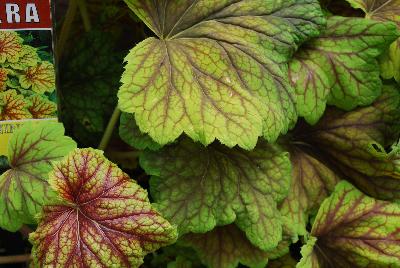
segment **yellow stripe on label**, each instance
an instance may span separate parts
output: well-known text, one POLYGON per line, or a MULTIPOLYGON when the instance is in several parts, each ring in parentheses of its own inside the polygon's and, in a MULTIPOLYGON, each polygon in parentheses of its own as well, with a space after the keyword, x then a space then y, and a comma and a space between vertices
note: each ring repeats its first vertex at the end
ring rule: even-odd
POLYGON ((35 121, 33 122, 46 121, 57 121, 57 118, 49 118, 47 119, 36 119, 26 120, 6 121, 0 121, 0 155, 3 156, 7 156, 8 154, 8 144, 11 137, 14 131, 25 123, 28 122, 35 121))

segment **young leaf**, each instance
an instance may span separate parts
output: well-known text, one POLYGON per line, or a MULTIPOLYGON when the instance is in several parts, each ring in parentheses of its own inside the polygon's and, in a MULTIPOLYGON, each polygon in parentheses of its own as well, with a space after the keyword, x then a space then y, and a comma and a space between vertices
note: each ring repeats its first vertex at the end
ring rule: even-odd
POLYGON ((32 116, 32 118, 39 119, 55 117, 57 110, 57 104, 40 95, 36 94, 27 98, 28 102, 29 100, 29 105, 28 110, 32 116))
POLYGON ((146 134, 142 133, 137 125, 135 120, 134 115, 126 113, 122 113, 120 119, 119 136, 120 134, 121 139, 131 146, 139 150, 149 149, 152 150, 159 150, 162 146, 154 141, 151 137, 146 134))
POLYGON ((188 232, 201 233, 211 231, 216 225, 226 225, 234 222, 246 235, 253 244, 263 250, 269 250, 275 247, 282 238, 281 217, 276 203, 286 197, 290 183, 291 167, 288 153, 283 151, 279 146, 260 141, 254 151, 246 151, 238 148, 230 149, 219 144, 215 144, 205 147, 186 139, 175 145, 171 145, 157 152, 146 151, 140 158, 140 163, 147 173, 153 176, 150 182, 151 191, 159 209, 166 218, 177 224, 181 235, 188 232))
POLYGON ((15 90, 8 90, 0 93, 0 121, 11 120, 16 120, 27 119, 32 117, 28 110, 27 111, 28 102, 25 100, 23 95, 19 95, 15 90))
POLYGON ((221 143, 231 147, 238 145, 249 150, 255 147, 258 137, 262 135, 270 141, 276 140, 280 133, 285 133, 297 118, 294 102, 294 92, 288 80, 286 63, 300 43, 319 34, 319 27, 324 24, 324 18, 317 0, 291 0, 274 2, 257 0, 239 1, 235 0, 213 1, 201 0, 197 1, 189 0, 174 2, 159 2, 124 0, 128 5, 159 38, 148 38, 133 48, 126 58, 127 65, 121 80, 123 84, 118 94, 121 111, 135 114, 135 119, 141 130, 149 134, 157 143, 166 144, 175 140, 184 132, 194 140, 207 145, 218 139, 221 143))
POLYGON ((55 72, 53 64, 49 62, 42 62, 35 66, 27 68, 24 72, 19 78, 19 81, 22 88, 27 89, 31 89, 35 92, 41 94, 48 92, 53 92, 55 89, 55 72))
POLYGON ((234 225, 233 224, 221 227, 217 227, 211 231, 204 234, 189 234, 182 237, 183 244, 194 248, 197 252, 200 258, 207 267, 214 268, 218 268, 222 267, 227 268, 234 268, 238 266, 239 262, 250 267, 265 267, 268 261, 268 256, 267 252, 260 250, 249 242, 243 232, 234 225))
POLYGON ((386 152, 385 147, 392 144, 394 138, 398 139, 400 114, 400 98, 398 88, 391 86, 383 86, 383 94, 373 105, 366 107, 362 107, 350 112, 346 112, 335 109, 329 109, 321 121, 314 127, 299 128, 295 135, 297 139, 307 144, 313 148, 318 148, 317 153, 321 154, 332 163, 351 181, 364 191, 381 199, 392 199, 395 195, 397 200, 400 195, 393 191, 388 191, 387 187, 393 187, 397 190, 400 186, 400 157, 399 150, 395 148, 390 152, 386 152))
POLYGON ((23 51, 22 47, 22 43, 23 41, 21 37, 19 37, 18 33, 11 31, 1 31, 0 34, 0 63, 10 62, 14 63, 18 61, 21 56, 22 51, 23 51))
POLYGON ((0 218, 0 227, 10 231, 17 231, 24 224, 31 224, 36 223, 34 216, 40 211, 41 207, 54 194, 49 188, 47 180, 49 171, 52 169, 51 162, 60 159, 77 146, 71 138, 64 136, 64 129, 61 123, 45 121, 42 122, 28 122, 14 132, 9 142, 8 153, 8 158, 11 168, 2 174, 0 178, 0 218))
POLYGON ((148 199, 146 191, 141 188, 126 174, 103 156, 102 152, 94 149, 76 149, 60 162, 55 165, 53 170, 50 174, 50 183, 61 199, 61 203, 45 205, 39 225, 36 231, 30 235, 30 240, 33 244, 33 254, 36 265, 40 267, 67 267, 74 266, 97 267, 138 267, 142 264, 144 255, 155 250, 160 247, 174 242, 177 236, 176 228, 172 226, 153 209, 148 199))
POLYGON ((311 213, 316 212, 324 199, 329 196, 340 179, 339 175, 320 159, 300 146, 296 146, 292 144, 290 151, 293 170, 293 175, 290 189, 288 195, 280 205, 280 211, 283 217, 286 232, 291 235, 295 241, 298 235, 304 236, 308 233, 306 229, 308 218, 311 213))
POLYGON ((338 184, 333 194, 323 202, 318 212, 311 231, 311 238, 302 250, 303 259, 297 267, 305 267, 309 268, 320 267, 399 267, 400 259, 400 224, 399 220, 400 212, 400 208, 399 204, 391 203, 374 199, 365 195, 351 185, 344 181, 338 184))
MULTIPOLYGON (((366 0, 347 0, 354 8, 359 8, 365 12, 365 17, 380 21, 390 21, 396 23, 400 30, 400 0, 386 0, 374 1, 374 2, 366 0)), ((392 44, 389 50, 381 60, 382 76, 387 79, 394 77, 398 81, 400 82, 400 37, 397 41, 392 44)))
POLYGON ((376 58, 399 36, 395 25, 391 23, 385 23, 359 18, 329 17, 326 29, 321 36, 307 43, 296 53, 294 58, 289 65, 289 75, 296 90, 298 111, 310 124, 315 124, 323 114, 326 102, 343 109, 350 110, 359 105, 369 105, 380 95, 382 83, 379 77, 380 73, 376 58))

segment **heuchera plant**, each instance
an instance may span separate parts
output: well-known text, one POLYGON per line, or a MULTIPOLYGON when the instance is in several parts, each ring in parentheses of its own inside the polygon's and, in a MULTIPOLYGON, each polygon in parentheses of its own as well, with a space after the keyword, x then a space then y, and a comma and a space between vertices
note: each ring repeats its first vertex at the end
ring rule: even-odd
POLYGON ((54 67, 52 63, 41 58, 39 53, 39 49, 28 45, 19 32, 9 31, 1 31, 0 37, 0 120, 18 120, 31 118, 36 119, 50 118, 55 116, 57 106, 51 99, 50 94, 54 92, 55 88, 55 82, 54 67))
MULTIPOLYGON (((16 231, 27 225, 35 229, 31 235, 33 267, 195 267, 232 268, 236 267, 361 268, 400 267, 400 0, 364 0, 321 1, 315 0, 133 0, 97 2, 91 1, 71 1, 60 39, 65 41, 78 9, 81 14, 85 32, 64 57, 65 66, 61 67, 62 119, 69 133, 77 142, 66 136, 63 124, 54 122, 28 123, 13 133, 9 146, 9 168, 0 176, 0 227, 9 231, 16 231), (124 65, 118 61, 125 50, 120 43, 129 36, 123 25, 127 25, 137 44, 127 52, 124 65), (77 149, 97 142, 96 136, 102 136, 98 149, 77 149)), ((11 50, 0 54, 0 60, 10 67, 0 70, 0 81, 6 90, 0 98, 14 114, 26 99, 22 89, 27 87, 41 95, 49 89, 27 78, 44 73, 51 63, 41 62, 24 69, 24 74, 13 64, 18 56, 11 50)), ((30 103, 40 103, 24 110, 35 118, 40 118, 49 104, 38 95, 28 96, 30 103)), ((17 35, 12 34, 17 45, 24 47, 17 35)))

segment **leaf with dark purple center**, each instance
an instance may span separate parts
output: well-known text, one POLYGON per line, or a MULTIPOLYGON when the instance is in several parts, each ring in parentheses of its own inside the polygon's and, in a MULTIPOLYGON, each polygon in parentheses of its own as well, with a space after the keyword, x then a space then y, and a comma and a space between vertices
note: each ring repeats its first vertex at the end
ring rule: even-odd
POLYGON ((153 209, 148 199, 146 191, 115 165, 104 157, 102 151, 91 149, 76 149, 60 162, 54 165, 54 169, 50 174, 50 184, 60 197, 60 202, 48 204, 44 206, 39 225, 36 231, 30 235, 30 240, 33 244, 33 254, 36 265, 40 267, 139 267, 142 263, 145 255, 175 241, 177 236, 176 229, 162 217, 157 211, 153 209))

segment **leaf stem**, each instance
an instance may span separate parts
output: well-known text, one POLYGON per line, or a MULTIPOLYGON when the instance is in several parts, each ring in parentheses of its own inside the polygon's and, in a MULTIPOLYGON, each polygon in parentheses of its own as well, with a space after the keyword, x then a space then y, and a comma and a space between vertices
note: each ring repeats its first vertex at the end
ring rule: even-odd
POLYGON ((29 262, 31 259, 31 255, 29 254, 23 254, 25 255, 21 255, 5 256, 0 256, 0 264, 9 264, 22 263, 29 262))
POLYGON ((89 32, 92 28, 92 26, 86 3, 86 0, 77 0, 77 2, 79 9, 83 22, 84 27, 86 32, 89 32))
POLYGON ((116 107, 108 123, 108 124, 98 148, 99 149, 104 151, 107 147, 111 138, 115 127, 119 119, 121 112, 118 107, 116 107))
POLYGON ((77 5, 76 0, 70 0, 67 12, 60 32, 58 40, 56 54, 57 60, 58 60, 62 58, 62 54, 64 51, 65 45, 68 39, 71 30, 72 24, 75 18, 77 11, 77 5))
POLYGON ((19 231, 23 237, 24 239, 28 239, 29 238, 29 234, 33 232, 33 231, 29 226, 25 225, 23 225, 20 229, 19 231))

